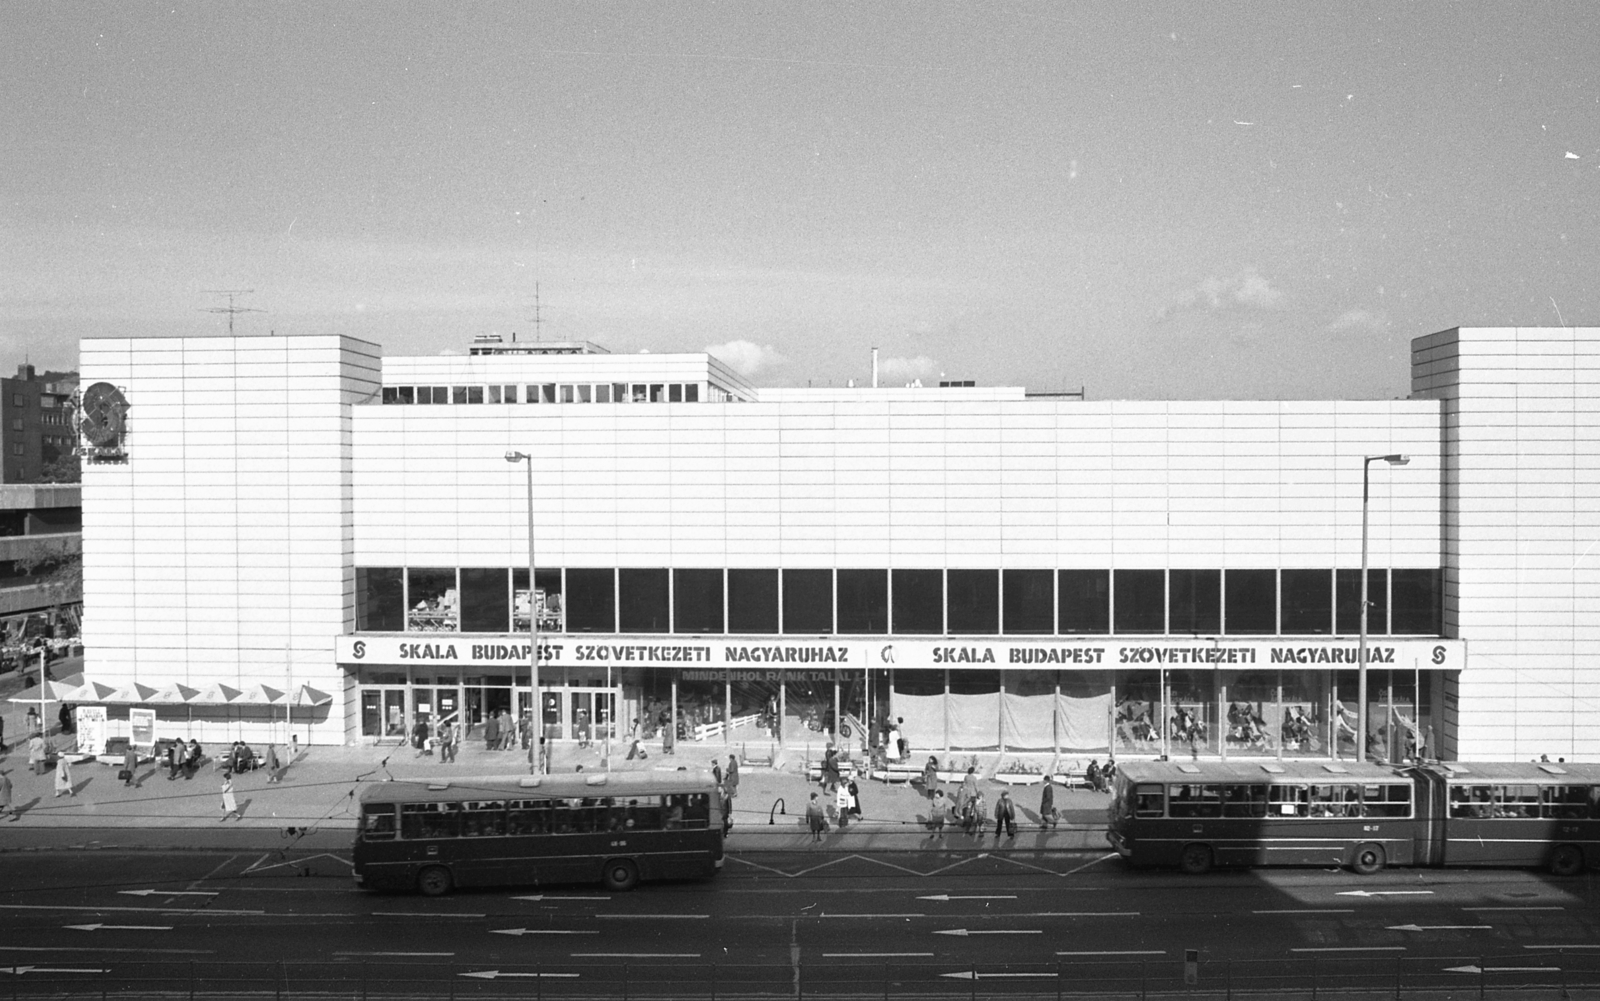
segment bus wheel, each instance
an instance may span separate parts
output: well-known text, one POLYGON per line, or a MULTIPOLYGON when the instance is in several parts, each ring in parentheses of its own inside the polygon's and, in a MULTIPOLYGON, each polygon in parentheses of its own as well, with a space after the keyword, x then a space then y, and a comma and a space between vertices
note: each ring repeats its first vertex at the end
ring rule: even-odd
POLYGON ((450 871, 442 866, 428 866, 421 870, 417 878, 417 885, 419 892, 426 896, 435 897, 445 895, 452 889, 453 881, 450 871))
POLYGON ((638 870, 635 864, 627 859, 614 859, 605 863, 603 880, 606 887, 614 891, 625 891, 630 890, 638 883, 639 877, 638 870))
POLYGON ((1211 849, 1207 846, 1202 844, 1192 844, 1185 847, 1180 858, 1180 867, 1183 872, 1193 875, 1199 875, 1210 871, 1213 865, 1213 857, 1211 849))
POLYGON ((1567 877, 1578 875, 1582 872, 1585 866, 1585 858, 1581 849, 1572 845, 1562 845, 1554 852, 1550 865, 1552 873, 1558 876, 1567 877))
POLYGON ((1352 857, 1351 867, 1354 872, 1361 875, 1372 875, 1383 869, 1386 863, 1386 857, 1383 848, 1374 844, 1362 844, 1357 847, 1352 857))

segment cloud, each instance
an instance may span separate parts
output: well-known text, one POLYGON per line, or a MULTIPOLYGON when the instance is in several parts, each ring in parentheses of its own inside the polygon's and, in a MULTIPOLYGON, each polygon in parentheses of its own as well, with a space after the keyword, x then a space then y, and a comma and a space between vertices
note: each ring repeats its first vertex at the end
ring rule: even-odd
POLYGON ((1382 311, 1375 312, 1360 308, 1354 308, 1346 311, 1324 327, 1325 332, 1336 333, 1357 330, 1379 330, 1388 326, 1388 316, 1382 311))
POLYGON ((1272 287, 1269 281, 1254 267, 1247 267, 1231 277, 1210 276, 1195 286, 1181 292, 1172 303, 1158 310, 1156 319, 1163 319, 1178 312, 1195 309, 1221 310, 1231 308, 1273 309, 1282 304, 1286 294, 1272 287))
POLYGON ((734 369, 741 376, 752 377, 765 370, 784 363, 788 360, 770 346, 764 346, 742 339, 706 346, 706 351, 734 369))
POLYGON ((917 379, 928 379, 936 376, 940 372, 936 360, 924 355, 913 357, 894 357, 882 359, 879 367, 881 384, 905 384, 917 379))

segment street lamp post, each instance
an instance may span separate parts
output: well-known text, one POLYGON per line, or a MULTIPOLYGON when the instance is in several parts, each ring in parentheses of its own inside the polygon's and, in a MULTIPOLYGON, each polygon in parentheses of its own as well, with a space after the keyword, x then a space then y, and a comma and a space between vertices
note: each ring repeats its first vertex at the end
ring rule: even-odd
POLYGON ((527 475, 528 583, 530 662, 533 720, 529 751, 530 772, 539 775, 542 771, 543 710, 540 696, 538 631, 535 572, 534 500, 533 491, 533 461, 531 455, 517 451, 508 451, 504 457, 510 463, 525 462, 527 475))
POLYGON ((1368 564, 1368 545, 1370 464, 1375 461, 1383 461, 1392 465, 1406 465, 1410 457, 1400 454, 1364 457, 1361 536, 1360 602, 1358 655, 1358 697, 1356 761, 1366 761, 1368 723, 1367 646, 1369 597, 1368 564))

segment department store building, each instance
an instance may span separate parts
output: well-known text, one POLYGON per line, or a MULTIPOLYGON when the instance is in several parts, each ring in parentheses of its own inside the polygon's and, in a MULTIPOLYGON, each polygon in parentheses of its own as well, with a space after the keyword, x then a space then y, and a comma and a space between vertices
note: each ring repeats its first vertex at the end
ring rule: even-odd
POLYGON ((1085 401, 1001 386, 756 389, 708 354, 610 354, 589 343, 475 344, 471 354, 384 358, 380 345, 337 336, 82 340, 85 688, 111 707, 113 733, 133 707, 155 707, 159 733, 225 739, 350 743, 402 740, 420 721, 465 723, 475 737, 489 714, 534 712, 529 626, 538 626, 540 717, 552 741, 679 733, 678 744, 819 750, 828 738, 859 745, 895 719, 917 753, 1037 752, 1046 756, 1355 756, 1364 473, 1368 521, 1368 702, 1375 753, 1470 759, 1600 756, 1600 729, 1581 726, 1600 699, 1591 653, 1600 634, 1600 330, 1458 328, 1414 340, 1411 398, 1385 401, 1085 401))

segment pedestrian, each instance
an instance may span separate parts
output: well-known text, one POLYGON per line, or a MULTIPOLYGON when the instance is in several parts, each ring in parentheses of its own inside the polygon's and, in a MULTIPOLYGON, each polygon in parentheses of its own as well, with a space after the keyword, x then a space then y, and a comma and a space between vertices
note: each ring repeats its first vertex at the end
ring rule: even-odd
POLYGON ((224 771, 221 783, 221 802, 220 807, 223 814, 218 822, 225 822, 231 815, 237 822, 243 820, 239 813, 231 779, 232 775, 231 771, 224 771))
POLYGON ((827 745, 824 757, 820 769, 820 782, 825 788, 837 784, 840 779, 840 775, 838 759, 838 752, 833 743, 829 742, 827 745))
POLYGON ((436 734, 439 751, 439 763, 443 764, 453 762, 455 755, 455 736, 453 726, 447 721, 441 721, 437 727, 436 734))
POLYGON ((280 783, 281 777, 279 773, 280 767, 274 744, 268 743, 265 749, 263 766, 267 773, 267 784, 280 783))
POLYGON ((640 737, 636 733, 632 736, 626 760, 633 760, 636 758, 643 760, 648 758, 648 752, 642 745, 640 737))
POLYGON ((932 831, 929 837, 943 837, 945 824, 947 819, 949 804, 943 790, 935 790, 930 805, 929 820, 932 831))
POLYGON ((1096 759, 1091 760, 1085 771, 1085 777, 1088 787, 1093 791, 1099 792, 1101 788, 1101 774, 1100 767, 1096 759))
POLYGON ((70 734, 74 732, 73 721, 73 705, 69 703, 63 703, 58 713, 59 732, 63 734, 70 734))
POLYGON ((29 736, 40 733, 41 731, 41 718, 36 708, 29 706, 26 716, 26 726, 29 736))
POLYGON ((978 781, 975 771, 975 767, 969 765, 957 798, 958 807, 963 806, 979 795, 978 781))
POLYGON ((676 727, 673 722, 669 719, 662 727, 663 755, 673 755, 676 736, 676 727))
POLYGON ((1016 838, 1015 807, 1008 790, 1002 790, 995 807, 996 830, 995 835, 996 841, 1000 840, 1001 831, 1004 827, 1008 838, 1016 838))
POLYGON ((924 793, 932 801, 938 791, 938 762, 936 756, 930 756, 923 772, 924 793))
POLYGON ((855 818, 861 819, 863 815, 860 802, 859 791, 856 781, 852 778, 848 783, 849 805, 850 803, 849 811, 855 818))
POLYGON ((723 786, 723 773, 718 759, 714 758, 711 761, 712 771, 715 783, 719 788, 723 786))
POLYGON ((297 734, 292 734, 289 750, 285 764, 285 769, 297 761, 301 750, 297 734))
POLYGON ((57 765, 54 780, 54 794, 57 799, 63 793, 75 798, 75 790, 73 786, 73 777, 67 756, 63 754, 57 758, 57 765))
POLYGON ((812 843, 821 842, 822 834, 827 828, 823 805, 819 800, 817 792, 813 791, 806 808, 807 825, 812 835, 812 843))
POLYGON ((185 779, 190 781, 198 770, 204 755, 202 748, 195 739, 191 738, 188 745, 187 754, 185 762, 185 779))
POLYGON ((498 714, 490 713, 485 721, 484 738, 486 751, 493 751, 497 749, 499 741, 499 730, 500 726, 498 714))
POLYGON ((1117 773, 1117 767, 1114 759, 1108 759, 1108 761, 1102 770, 1101 779, 1104 792, 1110 793, 1114 781, 1117 773))
POLYGON ((138 751, 130 741, 125 751, 122 771, 122 775, 125 788, 133 785, 138 762, 138 751))
POLYGON ((1058 813, 1054 804, 1054 787, 1053 776, 1046 774, 1040 801, 1039 812, 1041 829, 1047 826, 1054 828, 1058 823, 1058 813))
POLYGON ((7 749, 4 739, 4 734, 5 720, 3 715, 0 715, 0 753, 4 753, 7 749))
POLYGON ((41 775, 45 772, 48 755, 46 742, 42 735, 35 733, 29 739, 28 759, 30 770, 36 775, 41 775))
POLYGON ((13 804, 13 786, 8 772, 0 771, 0 814, 8 815, 8 822, 15 822, 20 818, 13 804))
POLYGON ((986 802, 982 791, 978 790, 966 804, 966 808, 962 815, 964 828, 968 835, 981 838, 986 824, 986 802))
POLYGON ((852 810, 852 802, 848 787, 841 782, 835 784, 835 805, 841 831, 847 826, 852 810))
POLYGON ((891 762, 897 762, 903 759, 900 749, 901 737, 901 732, 898 726, 894 724, 888 724, 884 749, 886 759, 891 762))
POLYGON ((740 778, 739 767, 736 756, 730 752, 728 759, 728 763, 725 775, 725 796, 730 799, 737 795, 740 778))
POLYGON ((182 741, 168 742, 166 756, 166 761, 169 772, 168 777, 169 782, 176 778, 184 757, 184 745, 182 741))
POLYGON ((905 759, 909 757, 910 744, 904 733, 904 721, 903 717, 897 717, 896 726, 899 735, 896 739, 897 747, 900 759, 905 759))

